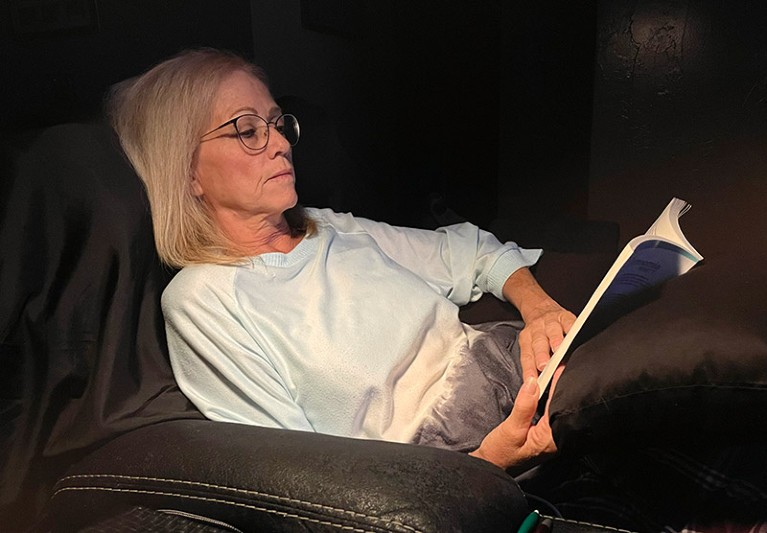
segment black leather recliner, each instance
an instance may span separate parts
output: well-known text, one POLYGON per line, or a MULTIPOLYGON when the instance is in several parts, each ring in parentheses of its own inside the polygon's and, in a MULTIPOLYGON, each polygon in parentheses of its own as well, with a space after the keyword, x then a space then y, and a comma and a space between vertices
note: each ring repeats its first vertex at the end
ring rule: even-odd
MULTIPOLYGON (((311 531, 472 532, 515 531, 529 511, 528 501, 513 478, 493 465, 460 453, 424 447, 206 421, 178 389, 169 365, 159 298, 173 272, 160 264, 154 248, 148 205, 140 182, 129 166, 110 127, 98 122, 59 125, 2 142, 0 206, 0 445, 0 531, 311 531)), ((577 310, 602 272, 602 267, 587 269, 593 278, 578 286, 562 281, 554 268, 548 286, 562 303, 577 310)), ((491 298, 461 310, 467 322, 509 317, 514 308, 491 298)), ((557 531, 591 531, 596 527, 561 522, 557 531)), ((610 264, 612 253, 606 253, 603 266, 610 264)))
POLYGON ((525 498, 512 478, 494 466, 462 454, 428 448, 206 421, 176 387, 168 362, 158 298, 172 273, 160 264, 154 252, 150 217, 142 187, 121 153, 111 130, 103 124, 68 124, 49 128, 5 147, 2 188, 0 341, 2 442, 0 500, 0 530, 19 531, 35 523, 38 530, 75 531, 100 523, 116 531, 121 516, 145 524, 167 520, 189 522, 204 518, 210 528, 268 531, 514 531, 528 511, 525 498))

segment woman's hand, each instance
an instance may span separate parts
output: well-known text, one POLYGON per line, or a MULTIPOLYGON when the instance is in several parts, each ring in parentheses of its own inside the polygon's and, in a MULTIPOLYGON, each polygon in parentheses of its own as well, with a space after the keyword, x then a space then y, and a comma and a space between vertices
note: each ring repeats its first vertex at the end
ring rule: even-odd
POLYGON ((526 313, 522 313, 525 326, 519 336, 520 356, 524 379, 535 377, 544 369, 552 354, 559 346, 576 319, 575 315, 563 308, 548 296, 526 313))
POLYGON ((520 312, 525 325, 519 336, 520 353, 523 375, 526 381, 532 377, 537 377, 563 339, 575 321, 575 315, 558 304, 541 288, 528 269, 519 269, 510 276, 504 285, 503 292, 507 300, 514 304, 520 312))
MULTIPOLYGON (((544 414, 536 425, 532 425, 532 420, 536 412, 538 403, 538 386, 536 378, 528 377, 519 391, 510 415, 484 438, 479 448, 469 455, 486 460, 504 469, 510 469, 512 474, 518 474, 542 462, 556 453, 557 449, 552 436, 548 418, 548 403, 544 414)), ((552 384, 552 391, 562 371, 562 366, 555 375, 552 384)))

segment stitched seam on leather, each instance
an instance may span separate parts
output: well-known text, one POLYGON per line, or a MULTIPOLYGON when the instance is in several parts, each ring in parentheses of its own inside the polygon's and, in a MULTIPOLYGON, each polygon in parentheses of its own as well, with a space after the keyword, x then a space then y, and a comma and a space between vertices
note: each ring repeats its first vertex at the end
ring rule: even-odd
MULTIPOLYGON (((149 481, 227 490, 232 492, 254 496, 272 498, 279 502, 304 505, 322 510, 336 512, 356 518, 362 518, 377 522, 399 526, 415 533, 421 533, 417 529, 402 523, 373 516, 345 509, 339 508, 299 499, 292 498, 256 491, 202 482, 180 480, 147 476, 136 476, 101 474, 81 474, 63 477, 58 484, 70 479, 84 479, 105 478, 117 480, 142 481, 149 481)), ((56 490, 55 495, 64 490, 76 489, 78 487, 66 487, 56 490)), ((110 489, 105 486, 105 490, 110 489)))
POLYGON ((382 521, 386 523, 390 523, 410 529, 412 527, 393 521, 385 520, 380 518, 349 510, 330 506, 304 500, 286 497, 263 492, 203 482, 172 479, 147 476, 136 476, 101 474, 82 474, 63 477, 61 481, 69 479, 82 479, 105 478, 120 480, 165 482, 164 483, 194 486, 226 490, 242 494, 273 498, 278 501, 290 503, 302 504, 324 510, 334 511, 356 517, 382 521))
POLYGON ((541 517, 551 519, 555 523, 560 522, 573 524, 578 525, 582 525, 600 529, 605 530, 613 531, 621 533, 636 533, 636 532, 629 530, 607 526, 599 524, 576 520, 550 516, 542 514, 541 517))
MULTIPOLYGON (((204 501, 247 508, 276 515, 324 525, 332 526, 343 530, 352 531, 358 533, 376 533, 376 530, 357 528, 359 527, 350 526, 328 520, 323 520, 302 516, 298 514, 275 510, 248 504, 228 501, 227 500, 197 496, 187 495, 171 492, 153 491, 137 489, 123 489, 107 487, 70 487, 59 489, 56 494, 66 491, 85 491, 90 490, 142 494, 162 496, 170 496, 195 500, 204 501)), ((374 520, 393 525, 400 525, 411 531, 418 533, 424 533, 411 527, 386 521, 375 517, 368 517, 374 520)))

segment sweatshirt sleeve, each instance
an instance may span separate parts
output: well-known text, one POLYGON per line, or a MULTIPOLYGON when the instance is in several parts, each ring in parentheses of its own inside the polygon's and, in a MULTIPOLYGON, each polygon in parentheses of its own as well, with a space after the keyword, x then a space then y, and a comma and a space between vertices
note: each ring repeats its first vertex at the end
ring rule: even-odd
POLYGON ((228 278, 214 266, 214 270, 201 269, 193 272, 196 267, 188 267, 177 274, 163 294, 162 303, 171 362, 175 377, 182 391, 205 416, 212 420, 313 431, 302 409, 296 403, 278 371, 265 355, 238 317, 243 316, 231 292, 222 290, 220 286, 228 278))
POLYGON ((488 291, 503 301, 502 287, 509 276, 518 269, 534 265, 543 251, 536 249, 523 249, 512 242, 502 243, 492 234, 470 223, 463 223, 440 228, 436 231, 398 227, 345 214, 339 214, 323 209, 320 216, 341 231, 361 231, 371 235, 383 252, 393 260, 419 276, 441 294, 460 306, 476 300, 488 291))

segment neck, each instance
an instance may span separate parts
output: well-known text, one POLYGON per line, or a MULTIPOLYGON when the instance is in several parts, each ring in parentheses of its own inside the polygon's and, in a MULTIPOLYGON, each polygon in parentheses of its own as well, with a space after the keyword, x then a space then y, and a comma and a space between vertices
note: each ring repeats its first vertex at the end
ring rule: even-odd
POLYGON ((253 218, 246 220, 222 217, 218 217, 217 221, 228 237, 240 251, 246 255, 251 256, 275 252, 287 253, 293 250, 298 243, 302 240, 302 236, 293 236, 284 215, 272 218, 253 218))

